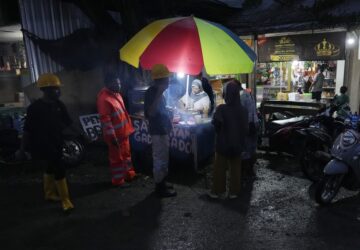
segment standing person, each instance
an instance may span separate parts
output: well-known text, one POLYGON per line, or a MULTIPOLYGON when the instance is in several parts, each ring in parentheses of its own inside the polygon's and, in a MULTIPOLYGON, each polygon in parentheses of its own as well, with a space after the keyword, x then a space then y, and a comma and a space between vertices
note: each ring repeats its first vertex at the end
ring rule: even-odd
POLYGON ((340 89, 340 95, 335 95, 333 101, 334 104, 337 105, 338 105, 337 110, 337 115, 341 117, 347 117, 348 115, 347 111, 343 108, 348 104, 349 104, 349 97, 346 93, 348 89, 347 88, 346 86, 342 86, 340 89))
POLYGON ((320 101, 321 99, 322 90, 325 77, 323 73, 325 69, 325 66, 323 65, 318 65, 317 69, 317 73, 315 76, 314 81, 311 86, 310 88, 312 93, 312 99, 315 99, 316 101, 320 101))
POLYGON ((347 88, 346 86, 342 86, 340 89, 340 95, 335 95, 333 101, 335 104, 340 105, 344 105, 349 104, 349 96, 346 94, 348 89, 347 88))
POLYGON ((169 85, 169 81, 170 73, 166 66, 161 64, 157 64, 152 67, 151 76, 153 80, 153 85, 145 92, 145 102, 144 106, 145 110, 145 116, 148 120, 149 124, 149 129, 152 140, 153 171, 154 179, 156 184, 155 191, 159 197, 170 197, 178 195, 170 184, 166 183, 165 179, 168 174, 169 154, 169 134, 172 128, 172 122, 169 113, 166 109, 166 105, 165 98, 163 94, 169 85))
POLYGON ((201 71, 197 76, 196 78, 200 80, 202 84, 202 88, 207 95, 208 95, 210 102, 209 116, 210 115, 211 115, 214 109, 215 105, 214 95, 212 87, 209 82, 207 78, 203 77, 203 73, 201 71))
POLYGON ((311 85, 312 85, 313 80, 311 76, 306 76, 308 77, 304 78, 304 91, 302 92, 306 93, 309 93, 311 85))
POLYGON ((226 189, 226 175, 227 165, 230 169, 229 198, 232 199, 237 198, 241 188, 241 155, 244 149, 245 136, 248 132, 248 117, 246 109, 241 106, 240 99, 240 88, 233 80, 225 86, 225 103, 217 107, 212 122, 215 128, 216 136, 216 152, 213 173, 213 184, 209 196, 212 198, 218 198, 220 194, 224 193, 226 189))
POLYGON ((65 167, 61 160, 62 156, 62 147, 64 140, 62 133, 64 129, 72 124, 71 119, 63 102, 59 100, 61 94, 60 89, 61 83, 59 77, 53 74, 42 74, 37 81, 37 86, 43 92, 43 96, 30 105, 27 110, 27 114, 24 126, 24 133, 20 149, 18 153, 21 158, 24 154, 25 148, 29 149, 33 159, 37 164, 41 164, 44 168, 44 182, 45 200, 54 201, 61 201, 64 213, 71 211, 74 207, 70 200, 67 183, 65 175, 65 167))
POLYGON ((244 151, 242 154, 242 172, 244 177, 255 177, 254 166, 256 159, 256 155, 257 141, 258 137, 257 132, 259 125, 259 120, 257 115, 256 106, 256 102, 254 98, 251 93, 241 87, 241 83, 236 80, 234 80, 240 87, 240 97, 241 105, 247 110, 248 116, 248 133, 245 137, 244 151))
POLYGON ((129 137, 134 131, 130 118, 126 109, 121 94, 120 96, 121 84, 119 77, 113 73, 108 73, 105 77, 105 86, 99 93, 97 97, 97 106, 103 130, 104 139, 108 146, 109 150, 109 156, 110 168, 112 179, 112 185, 115 186, 127 187, 130 185, 126 181, 128 182, 134 179, 136 175, 131 159, 129 137))

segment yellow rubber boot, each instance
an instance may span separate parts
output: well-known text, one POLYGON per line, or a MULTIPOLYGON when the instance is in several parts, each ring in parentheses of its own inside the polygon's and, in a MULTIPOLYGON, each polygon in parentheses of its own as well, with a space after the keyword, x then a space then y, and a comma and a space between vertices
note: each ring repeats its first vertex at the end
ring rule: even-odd
POLYGON ((56 186, 61 199, 62 205, 64 212, 68 212, 72 210, 74 207, 71 201, 70 200, 67 184, 66 178, 63 178, 63 179, 56 181, 56 186))
POLYGON ((45 195, 44 196, 45 200, 50 201, 60 201, 60 198, 56 190, 55 182, 54 177, 53 175, 44 174, 43 178, 44 184, 44 191, 45 195))

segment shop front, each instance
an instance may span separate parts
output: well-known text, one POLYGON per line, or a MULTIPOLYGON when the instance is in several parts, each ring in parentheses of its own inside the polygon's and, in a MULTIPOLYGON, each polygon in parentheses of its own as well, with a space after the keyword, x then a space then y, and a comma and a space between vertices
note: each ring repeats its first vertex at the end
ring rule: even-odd
POLYGON ((311 34, 277 35, 262 35, 258 36, 257 44, 258 60, 256 75, 256 96, 258 107, 262 107, 263 121, 266 121, 267 114, 278 112, 288 112, 298 115, 314 115, 331 102, 335 95, 343 84, 345 65, 345 51, 346 31, 337 31, 335 32, 315 32, 311 34), (318 71, 318 66, 323 66, 325 69, 323 73, 325 78, 322 90, 320 102, 312 99, 311 86, 318 71))

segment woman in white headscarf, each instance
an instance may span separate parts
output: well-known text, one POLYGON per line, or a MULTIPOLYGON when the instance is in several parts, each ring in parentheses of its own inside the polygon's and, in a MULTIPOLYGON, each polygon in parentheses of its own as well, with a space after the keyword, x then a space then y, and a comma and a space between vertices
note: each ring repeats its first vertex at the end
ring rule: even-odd
POLYGON ((186 92, 185 94, 180 100, 180 102, 184 108, 192 109, 201 113, 205 113, 207 114, 210 108, 210 100, 207 94, 203 90, 201 81, 197 79, 195 79, 192 83, 192 90, 190 95, 189 96, 186 92))

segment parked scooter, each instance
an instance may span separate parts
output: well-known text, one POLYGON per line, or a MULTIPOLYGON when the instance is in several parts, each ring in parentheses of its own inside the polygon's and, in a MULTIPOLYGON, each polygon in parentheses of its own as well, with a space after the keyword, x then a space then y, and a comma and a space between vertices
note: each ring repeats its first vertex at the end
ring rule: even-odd
POLYGON ((321 113, 315 116, 300 116, 279 120, 274 120, 267 123, 266 127, 260 148, 263 146, 269 151, 284 152, 297 156, 302 160, 304 159, 304 165, 308 164, 310 161, 309 155, 318 150, 327 151, 331 146, 333 140, 332 137, 333 134, 339 134, 343 127, 342 123, 335 120, 332 116, 334 107, 328 107, 321 113), (266 138, 268 138, 268 143, 266 143, 266 138))
POLYGON ((267 151, 284 152, 291 154, 296 155, 299 148, 302 144, 300 137, 304 136, 294 132, 300 129, 308 127, 311 121, 309 117, 303 116, 296 116, 288 119, 273 120, 266 123, 264 131, 262 131, 262 135, 258 147, 267 150, 267 151))
POLYGON ((346 131, 339 135, 335 141, 331 150, 331 154, 332 160, 325 166, 322 177, 316 188, 315 195, 316 202, 322 205, 326 205, 330 204, 337 194, 340 188, 343 187, 349 190, 355 191, 360 189, 360 133, 352 129, 347 129, 346 131))
POLYGON ((298 132, 302 134, 305 138, 304 147, 300 157, 301 164, 302 170, 305 176, 309 179, 313 181, 318 181, 322 175, 323 169, 329 160, 328 157, 333 142, 339 134, 343 132, 345 127, 342 119, 337 119, 333 118, 333 114, 335 110, 339 110, 337 106, 330 106, 322 113, 315 117, 309 128, 302 129, 298 132))

